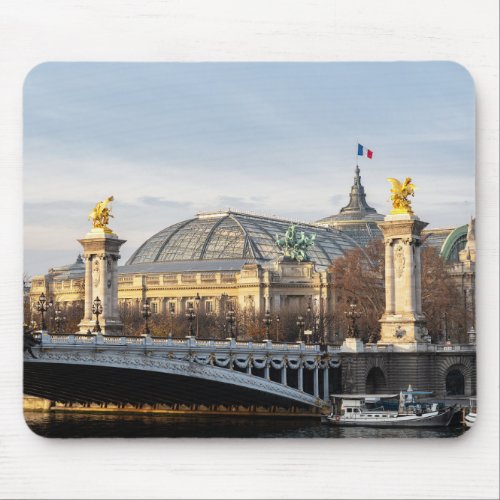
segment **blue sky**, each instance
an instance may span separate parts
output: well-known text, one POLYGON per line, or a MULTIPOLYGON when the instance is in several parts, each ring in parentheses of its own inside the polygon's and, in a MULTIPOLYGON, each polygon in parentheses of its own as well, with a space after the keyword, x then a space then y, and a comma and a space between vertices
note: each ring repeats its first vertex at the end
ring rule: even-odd
POLYGON ((418 189, 413 204, 415 212, 432 227, 449 227, 465 224, 474 211, 475 153, 474 88, 470 76, 461 66, 446 62, 400 63, 47 63, 33 68, 24 85, 24 124, 25 270, 29 275, 44 273, 49 267, 73 262, 81 249, 77 240, 88 231, 87 214, 95 203, 111 194, 115 195, 113 229, 127 242, 122 249, 122 264, 145 239, 170 224, 193 216, 196 212, 225 208, 240 209, 310 221, 338 212, 347 202, 356 162, 356 146, 358 141, 375 152, 372 161, 361 157, 359 164, 369 203, 382 213, 390 212, 388 177, 412 177, 418 189))

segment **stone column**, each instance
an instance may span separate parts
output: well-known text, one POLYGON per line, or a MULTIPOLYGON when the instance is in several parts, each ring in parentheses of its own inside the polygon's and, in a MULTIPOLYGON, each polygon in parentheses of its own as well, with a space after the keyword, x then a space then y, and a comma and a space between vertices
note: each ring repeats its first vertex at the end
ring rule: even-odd
POLYGON ((278 313, 280 312, 281 302, 281 296, 279 295, 273 295, 273 313, 278 313))
POLYGON ((285 360, 282 368, 281 371, 281 383, 286 386, 287 384, 287 369, 286 362, 285 360))
POLYGON ((393 246, 392 248, 393 240, 389 239, 384 243, 386 244, 385 251, 385 279, 386 313, 393 314, 395 310, 395 298, 394 294, 395 292, 393 260, 393 246))
POLYGON ((84 321, 88 322, 92 321, 92 256, 87 256, 89 257, 84 257, 85 261, 85 278, 84 282, 85 290, 85 298, 84 321))
POLYGON ((414 246, 415 250, 415 270, 416 292, 415 300, 416 306, 416 314, 422 314, 422 284, 421 253, 420 248, 416 249, 421 246, 421 241, 417 241, 414 246))
POLYGON ((303 391, 303 371, 304 369, 302 363, 300 363, 298 369, 298 389, 299 391, 303 391))
POLYGON ((384 235, 385 243, 385 272, 386 306, 384 314, 380 320, 381 326, 381 344, 412 344, 422 341, 427 332, 425 326, 425 318, 422 313, 421 302, 421 262, 420 258, 421 244, 421 231, 428 225, 413 214, 397 214, 385 216, 384 222, 378 224, 384 235))
POLYGON ((323 400, 328 401, 330 396, 329 393, 329 368, 327 365, 323 370, 323 400))
POLYGON ((314 371, 314 395, 315 397, 319 397, 319 370, 318 366, 315 366, 314 371))
POLYGON ((270 367, 269 360, 266 360, 265 369, 265 374, 264 374, 266 379, 269 380, 270 378, 270 367))
POLYGON ((120 318, 118 306, 118 282, 117 262, 120 257, 119 250, 125 240, 120 240, 116 234, 107 232, 100 228, 93 228, 83 239, 79 240, 83 247, 83 254, 86 263, 85 270, 85 308, 84 317, 79 327, 81 333, 86 333, 89 329, 93 331, 95 324, 95 317, 92 312, 92 308, 95 298, 100 297, 102 308, 102 313, 99 317, 102 334, 122 335, 122 324, 120 318))

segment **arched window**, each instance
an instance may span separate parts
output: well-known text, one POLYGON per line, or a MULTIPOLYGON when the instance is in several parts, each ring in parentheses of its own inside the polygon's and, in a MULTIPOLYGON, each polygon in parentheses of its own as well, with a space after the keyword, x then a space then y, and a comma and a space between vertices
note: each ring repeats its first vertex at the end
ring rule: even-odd
POLYGON ((369 394, 374 394, 386 392, 387 389, 386 378, 382 370, 377 367, 372 367, 368 373, 366 381, 366 392, 369 394))
POLYGON ((457 368, 453 368, 447 373, 446 378, 446 394, 452 396, 465 394, 465 378, 462 372, 457 368))

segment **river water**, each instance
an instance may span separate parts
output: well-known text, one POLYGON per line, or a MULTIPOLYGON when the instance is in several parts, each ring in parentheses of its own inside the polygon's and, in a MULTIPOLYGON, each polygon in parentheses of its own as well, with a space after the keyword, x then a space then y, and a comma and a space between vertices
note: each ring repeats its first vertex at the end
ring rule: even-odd
POLYGON ((336 427, 321 423, 319 419, 311 418, 300 418, 257 416, 195 415, 99 413, 30 412, 26 411, 25 416, 27 424, 36 434, 47 437, 68 438, 99 437, 123 437, 132 438, 151 437, 254 438, 418 438, 442 438, 457 437, 464 432, 464 428, 412 429, 394 429, 348 428, 336 427))

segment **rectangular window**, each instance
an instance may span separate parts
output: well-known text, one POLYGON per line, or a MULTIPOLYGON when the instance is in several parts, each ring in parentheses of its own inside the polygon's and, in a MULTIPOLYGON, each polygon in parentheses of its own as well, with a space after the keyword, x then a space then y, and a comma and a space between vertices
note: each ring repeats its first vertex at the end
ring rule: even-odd
POLYGON ((214 308, 213 307, 213 302, 211 301, 206 301, 205 304, 205 311, 207 314, 211 314, 212 313, 214 308))
POLYGON ((150 305, 151 311, 153 313, 157 313, 158 311, 158 304, 156 302, 152 302, 150 305))
POLYGON ((169 302, 169 312, 173 314, 175 314, 176 310, 176 306, 175 302, 169 302))

